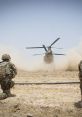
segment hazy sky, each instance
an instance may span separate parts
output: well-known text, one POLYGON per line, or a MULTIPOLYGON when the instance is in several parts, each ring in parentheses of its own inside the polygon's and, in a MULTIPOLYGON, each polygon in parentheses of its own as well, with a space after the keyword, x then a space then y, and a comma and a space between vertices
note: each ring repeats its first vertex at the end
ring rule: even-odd
MULTIPOLYGON (((25 50, 25 47, 28 46, 40 46, 43 44, 48 45, 52 43, 57 37, 60 37, 62 39, 58 41, 55 46, 58 47, 62 47, 66 49, 71 48, 78 45, 81 42, 82 38, 82 0, 0 0, 0 45, 7 45, 13 47, 21 52, 24 52, 26 55, 28 52, 28 50, 25 50)), ((37 53, 37 50, 32 51, 36 53, 37 53)))

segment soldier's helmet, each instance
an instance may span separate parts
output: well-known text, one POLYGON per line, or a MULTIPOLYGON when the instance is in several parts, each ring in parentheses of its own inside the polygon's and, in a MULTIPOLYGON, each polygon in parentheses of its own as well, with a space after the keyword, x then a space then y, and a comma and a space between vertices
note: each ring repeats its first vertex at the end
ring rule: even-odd
POLYGON ((11 59, 10 55, 7 54, 3 54, 2 56, 2 60, 10 60, 11 59))

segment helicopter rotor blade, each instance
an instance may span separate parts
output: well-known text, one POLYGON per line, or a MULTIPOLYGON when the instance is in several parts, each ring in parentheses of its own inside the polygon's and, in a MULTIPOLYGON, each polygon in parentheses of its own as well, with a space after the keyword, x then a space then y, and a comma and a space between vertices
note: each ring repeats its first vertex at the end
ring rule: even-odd
POLYGON ((37 49, 42 48, 44 47, 26 47, 26 49, 37 49))
POLYGON ((33 54, 33 56, 41 55, 43 54, 33 54))
POLYGON ((43 49, 44 48, 46 52, 48 51, 45 45, 43 45, 43 49))
POLYGON ((60 38, 57 38, 50 46, 50 47, 57 42, 60 38))
POLYGON ((64 48, 60 48, 52 47, 51 48, 59 49, 63 49, 64 48))
POLYGON ((65 57, 65 54, 61 54, 53 53, 53 55, 64 55, 65 57))

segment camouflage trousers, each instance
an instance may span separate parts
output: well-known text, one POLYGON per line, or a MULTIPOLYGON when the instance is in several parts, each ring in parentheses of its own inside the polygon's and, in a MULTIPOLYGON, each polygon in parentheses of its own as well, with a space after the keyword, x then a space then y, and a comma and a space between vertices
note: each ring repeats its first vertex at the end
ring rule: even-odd
POLYGON ((11 89, 14 85, 15 84, 14 81, 13 82, 10 78, 6 77, 8 78, 4 78, 1 83, 1 89, 4 90, 10 90, 10 87, 11 89))
POLYGON ((2 79, 0 83, 1 84, 1 88, 3 92, 3 93, 0 94, 0 100, 4 99, 10 96, 11 94, 10 90, 14 85, 15 84, 14 81, 11 81, 13 80, 8 77, 6 77, 2 79))

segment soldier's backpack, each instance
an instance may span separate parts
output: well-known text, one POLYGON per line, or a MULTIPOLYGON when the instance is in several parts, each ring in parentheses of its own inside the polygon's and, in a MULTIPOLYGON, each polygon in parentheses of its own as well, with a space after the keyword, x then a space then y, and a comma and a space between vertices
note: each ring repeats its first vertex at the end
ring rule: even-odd
POLYGON ((11 70, 10 67, 9 62, 1 62, 0 65, 0 79, 1 81, 3 77, 4 78, 6 75, 10 75, 11 74, 11 70))

